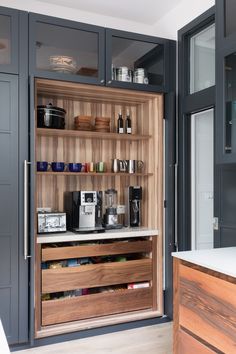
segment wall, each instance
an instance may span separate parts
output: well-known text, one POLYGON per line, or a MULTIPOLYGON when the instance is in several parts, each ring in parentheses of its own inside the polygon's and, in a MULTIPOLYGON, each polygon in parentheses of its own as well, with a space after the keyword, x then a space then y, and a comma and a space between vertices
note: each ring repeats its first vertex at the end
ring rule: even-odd
POLYGON ((120 18, 116 18, 78 10, 67 7, 50 4, 35 0, 0 0, 0 6, 16 8, 27 11, 39 13, 73 20, 108 27, 134 32, 174 39, 177 39, 177 30, 205 11, 209 8, 214 5, 214 0, 183 0, 163 17, 163 18, 154 25, 148 25, 143 23, 125 20, 120 18))
POLYGON ((155 31, 158 36, 163 37, 177 39, 177 31, 198 16, 204 12, 211 7, 215 5, 215 0, 182 0, 179 4, 165 15, 161 20, 156 23, 155 27, 155 31))

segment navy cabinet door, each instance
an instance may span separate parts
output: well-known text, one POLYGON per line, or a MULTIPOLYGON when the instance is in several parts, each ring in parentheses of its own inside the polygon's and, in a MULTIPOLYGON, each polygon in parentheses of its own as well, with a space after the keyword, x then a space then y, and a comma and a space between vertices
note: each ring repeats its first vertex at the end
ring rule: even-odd
MULTIPOLYGON (((19 141, 18 134, 19 130, 18 99, 18 77, 14 75, 0 74, 0 176, 0 315, 7 338, 10 344, 18 343, 27 339, 21 337, 21 328, 27 328, 27 306, 20 311, 19 307, 26 302, 20 297, 24 294, 19 290, 21 286, 19 279, 23 279, 20 273, 23 255, 19 254, 20 243, 19 196, 20 189, 19 182, 19 170, 18 153, 19 141), (24 312, 23 319, 19 312, 24 312)), ((25 289, 26 295, 29 290, 25 289)))
POLYGON ((16 10, 0 7, 0 72, 11 73, 18 73, 18 47, 19 45, 18 40, 19 12, 16 10))
POLYGON ((37 77, 43 77, 53 79, 72 81, 93 84, 104 85, 105 81, 104 73, 105 69, 105 63, 104 54, 105 50, 104 45, 105 30, 101 27, 81 23, 62 19, 35 14, 30 14, 29 20, 30 66, 30 74, 37 77))
POLYGON ((161 38, 111 29, 106 29, 106 85, 109 86, 145 91, 164 92, 168 92, 172 90, 171 83, 175 79, 170 76, 170 56, 175 52, 175 42, 161 38))

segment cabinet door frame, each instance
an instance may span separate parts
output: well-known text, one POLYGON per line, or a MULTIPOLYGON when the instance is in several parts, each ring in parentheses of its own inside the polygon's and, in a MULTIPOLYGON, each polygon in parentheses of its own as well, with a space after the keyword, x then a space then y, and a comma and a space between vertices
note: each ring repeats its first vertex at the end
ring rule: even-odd
POLYGON ((222 49, 226 48, 231 44, 235 43, 236 41, 236 32, 231 34, 227 36, 225 34, 225 2, 228 0, 215 0, 216 14, 216 25, 217 37, 216 35, 217 47, 218 47, 222 49))
POLYGON ((11 61, 10 64, 0 64, 0 72, 5 73, 14 74, 18 74, 19 70, 18 62, 19 60, 19 15, 20 11, 8 8, 2 7, 0 7, 0 15, 6 16, 10 17, 11 25, 11 31, 10 42, 11 52, 10 57, 11 61))
POLYGON ((170 54, 175 46, 175 41, 166 39, 129 32, 107 28, 106 31, 106 85, 111 87, 124 88, 134 90, 158 92, 168 93, 170 91, 171 81, 169 69, 170 54), (156 85, 150 85, 124 82, 112 80, 111 65, 112 67, 112 36, 133 40, 146 42, 155 44, 159 44, 164 46, 164 56, 163 60, 164 64, 164 83, 162 86, 156 85))
POLYGON ((105 29, 102 27, 77 22, 54 17, 30 13, 29 16, 29 52, 31 53, 30 57, 29 66, 29 75, 32 75, 36 77, 65 81, 77 82, 90 84, 103 85, 105 84, 105 60, 104 56, 105 50, 105 29), (70 74, 60 73, 49 71, 37 69, 36 64, 36 50, 35 46, 36 38, 36 26, 37 22, 63 27, 71 29, 85 31, 95 33, 98 35, 98 77, 91 77, 87 76, 70 74))
MULTIPOLYGON (((191 171, 190 132, 191 124, 190 122, 191 114, 206 110, 215 107, 215 85, 195 93, 189 94, 189 41, 192 35, 199 32, 214 22, 215 14, 215 7, 212 7, 204 13, 181 29, 178 33, 179 63, 178 72, 179 84, 178 125, 178 186, 177 217, 178 221, 176 242, 177 250, 182 251, 191 249, 191 171)), ((216 173, 213 174, 216 180, 216 173)))
POLYGON ((225 111, 225 58, 229 55, 236 53, 236 33, 232 33, 232 34, 226 37, 224 36, 225 32, 225 0, 216 0, 216 137, 217 141, 216 150, 216 164, 228 164, 236 162, 236 153, 225 153, 225 120, 226 116, 225 111))

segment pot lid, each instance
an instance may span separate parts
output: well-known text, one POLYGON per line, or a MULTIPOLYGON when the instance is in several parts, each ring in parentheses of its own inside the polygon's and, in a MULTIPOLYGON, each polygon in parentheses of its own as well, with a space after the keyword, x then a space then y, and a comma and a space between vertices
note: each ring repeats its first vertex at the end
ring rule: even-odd
POLYGON ((46 105, 39 105, 38 104, 37 109, 50 109, 55 110, 65 113, 67 112, 62 108, 55 106, 54 106, 50 103, 46 105))

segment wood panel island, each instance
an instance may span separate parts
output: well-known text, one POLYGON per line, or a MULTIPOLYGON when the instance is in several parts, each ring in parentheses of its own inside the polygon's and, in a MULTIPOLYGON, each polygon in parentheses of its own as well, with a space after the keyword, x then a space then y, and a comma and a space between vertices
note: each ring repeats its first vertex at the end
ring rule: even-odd
POLYGON ((180 252, 173 253, 174 261, 174 354, 199 354, 222 353, 232 354, 236 352, 236 247, 216 249, 180 252))

